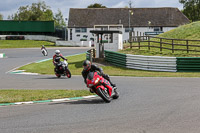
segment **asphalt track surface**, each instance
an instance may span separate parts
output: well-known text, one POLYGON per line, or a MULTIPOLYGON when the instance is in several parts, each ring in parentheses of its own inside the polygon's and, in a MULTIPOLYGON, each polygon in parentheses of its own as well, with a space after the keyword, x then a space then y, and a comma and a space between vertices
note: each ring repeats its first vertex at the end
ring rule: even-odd
MULTIPOLYGON (((199 113, 200 109, 200 86, 199 84, 200 78, 157 78, 135 77, 111 77, 113 81, 117 84, 120 95, 120 99, 114 100, 108 104, 103 102, 100 98, 89 99, 65 102, 55 102, 24 105, 2 106, 0 108, 0 133, 104 133, 157 133, 200 133, 200 117, 199 113)), ((53 75, 22 75, 5 73, 14 68, 32 61, 40 60, 44 58, 38 49, 11 49, 9 50, 3 50, 9 58, 0 59, 0 89, 7 89, 11 88, 16 89, 88 89, 84 86, 81 76, 74 76, 70 79, 63 78, 58 79, 53 75)), ((66 55, 80 53, 82 53, 88 49, 76 48, 61 49, 66 55)), ((52 52, 54 50, 48 50, 52 52)))

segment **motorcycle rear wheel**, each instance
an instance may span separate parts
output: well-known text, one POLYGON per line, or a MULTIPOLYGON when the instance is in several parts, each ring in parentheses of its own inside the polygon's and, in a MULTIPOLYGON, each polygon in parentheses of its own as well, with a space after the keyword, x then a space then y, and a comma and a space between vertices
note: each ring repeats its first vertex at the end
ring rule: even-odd
POLYGON ((98 89, 97 87, 97 92, 100 97, 107 103, 110 103, 111 102, 111 98, 108 93, 107 91, 103 90, 99 87, 98 89))

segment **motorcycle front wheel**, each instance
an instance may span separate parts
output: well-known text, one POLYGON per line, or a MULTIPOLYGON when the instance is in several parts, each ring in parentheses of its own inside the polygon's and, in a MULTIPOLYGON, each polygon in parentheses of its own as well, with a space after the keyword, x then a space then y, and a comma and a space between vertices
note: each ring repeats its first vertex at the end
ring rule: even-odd
POLYGON ((71 73, 68 68, 66 71, 66 76, 69 78, 71 78, 71 73))
POLYGON ((97 92, 100 97, 107 103, 110 103, 111 102, 111 98, 108 93, 108 92, 99 87, 98 89, 97 87, 97 92))
POLYGON ((59 78, 62 76, 59 74, 54 74, 59 78))

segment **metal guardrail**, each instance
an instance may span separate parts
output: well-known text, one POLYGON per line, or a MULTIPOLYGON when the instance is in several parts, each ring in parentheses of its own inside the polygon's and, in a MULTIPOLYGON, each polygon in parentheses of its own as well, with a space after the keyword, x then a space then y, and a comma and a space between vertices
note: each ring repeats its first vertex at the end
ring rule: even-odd
POLYGON ((177 57, 177 71, 180 72, 200 72, 200 57, 177 57))
POLYGON ((144 70, 155 71, 174 72, 200 72, 200 57, 172 57, 154 56, 135 55, 125 54, 109 51, 105 51, 105 60, 110 63, 117 66, 135 69, 144 70))
POLYGON ((124 54, 119 53, 110 51, 106 51, 105 49, 105 55, 104 53, 105 57, 105 60, 110 63, 117 66, 126 67, 126 55, 124 54))
POLYGON ((87 51, 86 54, 86 59, 92 62, 93 60, 92 59, 96 57, 96 50, 95 49, 91 49, 87 51))
POLYGON ((126 65, 127 68, 131 68, 143 70, 160 71, 176 72, 176 57, 169 57, 155 56, 151 56, 135 55, 131 55, 127 54, 126 65))

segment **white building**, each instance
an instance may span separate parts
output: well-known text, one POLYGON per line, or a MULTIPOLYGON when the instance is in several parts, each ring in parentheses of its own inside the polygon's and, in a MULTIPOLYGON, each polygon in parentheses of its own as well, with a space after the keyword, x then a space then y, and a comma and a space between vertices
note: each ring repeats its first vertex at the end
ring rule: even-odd
POLYGON ((177 8, 71 8, 69 13, 68 32, 68 41, 74 42, 87 41, 94 40, 94 36, 90 31, 95 29, 96 30, 112 30, 116 29, 117 30, 121 29, 123 36, 123 41, 127 41, 129 38, 129 30, 134 31, 136 37, 137 36, 146 34, 150 34, 154 35, 164 32, 168 31, 177 27, 184 24, 190 23, 189 19, 177 8), (100 25, 100 27, 95 27, 95 25, 100 25), (119 24, 119 27, 115 26, 119 24), (113 27, 111 26, 114 25, 113 27))

